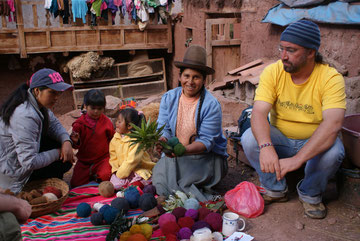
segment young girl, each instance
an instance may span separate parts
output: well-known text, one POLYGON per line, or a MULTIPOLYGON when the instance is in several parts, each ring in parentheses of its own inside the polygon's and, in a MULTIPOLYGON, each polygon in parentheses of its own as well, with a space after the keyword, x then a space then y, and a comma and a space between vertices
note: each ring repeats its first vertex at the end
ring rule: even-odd
POLYGON ((131 145, 130 137, 123 135, 131 132, 132 128, 131 123, 140 126, 143 118, 145 118, 143 114, 132 108, 128 108, 121 110, 116 121, 116 132, 110 143, 110 159, 109 161, 112 168, 112 175, 110 180, 114 185, 115 189, 119 189, 131 185, 136 185, 142 188, 142 187, 151 183, 152 168, 156 165, 151 160, 149 154, 142 150, 136 153, 139 144, 131 145))
POLYGON ((84 97, 83 109, 87 112, 84 114, 72 124, 73 130, 71 137, 74 148, 78 149, 77 156, 78 160, 75 166, 71 182, 71 186, 74 187, 85 184, 93 180, 98 182, 110 180, 111 172, 111 167, 109 164, 109 144, 114 134, 114 127, 110 119, 103 114, 105 108, 106 102, 104 94, 100 90, 92 89, 87 92, 84 97))

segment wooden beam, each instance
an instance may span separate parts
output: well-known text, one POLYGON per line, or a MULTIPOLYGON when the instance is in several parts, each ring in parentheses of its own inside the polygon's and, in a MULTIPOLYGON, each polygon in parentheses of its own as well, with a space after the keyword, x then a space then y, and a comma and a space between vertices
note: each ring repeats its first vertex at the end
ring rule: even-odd
MULTIPOLYGON (((212 67, 212 24, 211 20, 206 20, 206 45, 207 61, 207 65, 210 67, 212 67)), ((212 79, 210 75, 207 80, 206 85, 211 82, 212 79)))
POLYGON ((15 6, 17 21, 17 26, 19 39, 20 53, 20 57, 23 58, 27 58, 26 46, 25 42, 24 29, 23 14, 22 9, 21 0, 15 0, 15 6))
POLYGON ((2 28, 7 28, 7 23, 6 16, 4 15, 1 16, 2 20, 2 28))
POLYGON ((262 59, 259 59, 255 60, 251 62, 239 67, 228 72, 228 74, 232 75, 236 73, 247 69, 260 64, 263 63, 262 59))
POLYGON ((46 39, 47 47, 50 48, 51 46, 51 35, 50 31, 46 31, 46 39))
POLYGON ((37 9, 37 5, 35 4, 32 5, 33 15, 33 24, 36 29, 38 26, 38 18, 37 9))
MULTIPOLYGON (((168 33, 168 38, 167 40, 168 44, 168 48, 167 52, 170 53, 172 53, 173 49, 172 29, 171 20, 171 18, 168 19, 168 25, 167 23, 168 28, 167 35, 168 33)), ((166 83, 166 78, 165 81, 166 83)), ((166 88, 165 90, 167 90, 166 88)))

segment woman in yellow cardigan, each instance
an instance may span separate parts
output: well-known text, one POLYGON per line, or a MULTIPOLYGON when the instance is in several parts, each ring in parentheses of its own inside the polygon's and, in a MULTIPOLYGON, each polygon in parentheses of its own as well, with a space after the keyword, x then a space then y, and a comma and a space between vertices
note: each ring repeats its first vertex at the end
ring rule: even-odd
POLYGON ((116 132, 110 143, 110 157, 109 161, 112 168, 112 175, 110 180, 116 189, 124 188, 130 185, 135 185, 140 187, 140 188, 151 183, 152 170, 155 165, 155 163, 151 161, 150 156, 147 152, 142 150, 136 153, 139 144, 131 145, 130 137, 123 135, 129 133, 132 128, 131 123, 139 126, 143 118, 145 118, 143 114, 132 108, 127 108, 122 110, 121 110, 116 121, 116 132))

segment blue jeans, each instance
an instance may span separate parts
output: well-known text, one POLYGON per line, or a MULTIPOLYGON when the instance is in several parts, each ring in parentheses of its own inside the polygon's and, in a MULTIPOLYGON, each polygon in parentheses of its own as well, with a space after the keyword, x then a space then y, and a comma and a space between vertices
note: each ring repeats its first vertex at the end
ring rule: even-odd
MULTIPOLYGON (((300 198, 307 203, 316 204, 322 202, 321 194, 325 191, 328 181, 337 171, 341 164, 345 154, 344 147, 338 136, 333 145, 326 151, 314 157, 306 162, 304 179, 299 182, 297 186, 297 190, 300 198)), ((250 128, 244 132, 241 138, 241 143, 246 156, 251 164, 258 173, 261 185, 270 193, 282 193, 287 190, 287 186, 285 178, 278 181, 275 173, 263 173, 260 168, 259 157, 259 149, 258 144, 250 128)), ((270 134, 271 140, 278 155, 279 159, 293 157, 302 148, 309 139, 298 140, 288 138, 280 132, 277 128, 270 126, 270 134)))

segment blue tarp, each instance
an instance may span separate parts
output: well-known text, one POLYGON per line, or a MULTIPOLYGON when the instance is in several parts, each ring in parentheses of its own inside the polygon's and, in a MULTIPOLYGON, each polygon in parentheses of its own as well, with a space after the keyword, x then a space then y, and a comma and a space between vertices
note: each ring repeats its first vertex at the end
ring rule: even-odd
POLYGON ((261 22, 265 22, 285 26, 289 24, 297 21, 301 19, 306 19, 311 20, 317 22, 337 24, 360 24, 360 5, 346 3, 346 2, 333 2, 326 5, 321 5, 311 8, 290 8, 286 7, 286 5, 282 3, 270 9, 261 22))

